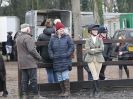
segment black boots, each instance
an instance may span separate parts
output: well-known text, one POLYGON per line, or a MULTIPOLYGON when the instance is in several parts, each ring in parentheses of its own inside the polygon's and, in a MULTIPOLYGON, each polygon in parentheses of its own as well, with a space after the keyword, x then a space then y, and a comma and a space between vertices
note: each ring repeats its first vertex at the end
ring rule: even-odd
POLYGON ((99 89, 99 84, 98 80, 94 80, 94 85, 95 91, 94 89, 95 93, 99 93, 100 87, 99 89))
MULTIPOLYGON (((4 82, 3 80, 3 85, 2 83, 4 90, 2 96, 5 97, 7 97, 8 93, 6 86, 6 77, 4 82)), ((4 78, 3 77, 3 79, 4 79, 4 78)))
POLYGON ((8 93, 7 89, 5 92, 4 90, 2 96, 5 97, 7 97, 8 93))
POLYGON ((94 80, 93 83, 91 90, 92 88, 92 90, 90 94, 90 96, 93 96, 98 97, 99 95, 99 93, 100 89, 98 80, 94 80))
POLYGON ((59 96, 63 96, 66 97, 70 95, 70 84, 69 79, 65 80, 60 82, 61 91, 62 91, 59 95, 59 96))

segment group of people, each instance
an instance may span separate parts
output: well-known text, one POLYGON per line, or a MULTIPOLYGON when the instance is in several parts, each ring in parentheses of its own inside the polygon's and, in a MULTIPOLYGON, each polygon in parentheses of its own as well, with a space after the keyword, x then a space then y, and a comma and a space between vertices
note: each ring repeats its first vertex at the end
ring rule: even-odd
POLYGON ((16 50, 15 41, 16 36, 18 33, 17 31, 14 37, 12 36, 13 32, 12 31, 8 31, 10 32, 7 32, 7 41, 6 42, 2 42, 2 55, 5 55, 6 57, 6 61, 16 61, 17 59, 16 52, 17 54, 16 50))
POLYGON ((60 84, 61 90, 61 94, 60 92, 59 96, 66 96, 70 95, 70 91, 69 72, 70 68, 72 64, 71 57, 71 55, 74 51, 74 44, 72 39, 69 35, 64 32, 64 26, 58 18, 55 23, 53 27, 51 19, 47 19, 45 23, 46 28, 44 29, 42 34, 39 35, 38 40, 39 41, 49 41, 49 43, 47 46, 43 46, 39 47, 36 49, 35 42, 32 38, 32 35, 31 30, 29 24, 25 24, 27 23, 21 25, 21 35, 20 33, 18 37, 17 35, 16 42, 18 55, 18 59, 19 69, 21 69, 21 75, 22 73, 21 81, 22 95, 24 99, 26 99, 28 96, 28 89, 29 83, 30 81, 31 91, 32 91, 31 94, 33 94, 33 97, 38 97, 37 77, 37 66, 36 62, 39 61, 41 61, 45 63, 53 63, 53 67, 48 68, 46 69, 48 76, 48 82, 52 83, 59 82, 60 84))
POLYGON ((109 51, 111 47, 110 44, 104 46, 103 40, 105 39, 109 39, 107 37, 107 29, 104 27, 99 27, 99 25, 91 24, 88 28, 88 32, 90 35, 89 34, 87 41, 86 39, 85 50, 85 54, 84 61, 88 63, 88 66, 90 70, 89 76, 90 78, 87 78, 93 80, 93 85, 91 89, 92 89, 92 94, 98 94, 99 90, 99 85, 98 81, 99 79, 103 79, 104 81, 105 77, 104 72, 106 68, 106 66, 101 64, 110 57, 110 51, 109 51), (91 74, 91 77, 90 76, 91 74))
MULTIPOLYGON (((88 33, 90 34, 87 40, 86 41, 85 48, 84 61, 88 63, 88 69, 87 66, 84 66, 88 73, 88 78, 89 80, 93 80, 93 84, 92 89, 91 87, 93 93, 91 94, 98 94, 99 90, 99 85, 98 81, 100 80, 104 80, 106 79, 105 76, 106 65, 102 64, 103 62, 107 61, 111 61, 111 55, 113 50, 112 48, 112 44, 110 43, 103 43, 104 40, 109 40, 110 38, 108 36, 108 31, 106 27, 101 26, 93 24, 90 24, 88 28, 88 33)), ((118 60, 128 60, 128 57, 126 57, 128 53, 128 48, 126 43, 117 43, 117 45, 115 49, 115 52, 118 56, 118 60)), ((127 65, 119 65, 119 76, 121 80, 122 78, 122 68, 124 68, 127 75, 127 78, 129 78, 129 68, 128 70, 127 65)), ((122 37, 121 35, 119 39, 124 39, 123 35, 122 37)))
MULTIPOLYGON (((69 96, 70 94, 70 89, 69 72, 72 68, 72 62, 71 55, 73 54, 74 50, 74 43, 71 37, 67 34, 64 31, 65 26, 63 24, 60 19, 56 19, 53 23, 51 19, 47 19, 45 23, 45 29, 44 29, 42 34, 40 34, 37 41, 48 41, 49 43, 48 45, 40 46, 36 47, 35 42, 32 38, 32 34, 31 29, 29 24, 25 23, 21 25, 21 29, 19 35, 17 35, 16 40, 15 39, 16 44, 18 60, 19 69, 21 70, 21 90, 23 99, 28 99, 29 94, 28 90, 29 91, 28 87, 30 84, 31 88, 31 92, 30 94, 32 97, 32 99, 37 99, 38 95, 37 76, 37 61, 41 61, 45 63, 53 63, 53 67, 46 68, 46 70, 48 77, 48 82, 50 83, 54 83, 58 82, 60 84, 61 92, 58 96, 69 96)), ((92 93, 94 94, 98 94, 99 90, 99 82, 98 84, 99 79, 104 81, 105 77, 104 71, 105 73, 106 66, 101 63, 112 59, 110 58, 112 49, 112 44, 108 43, 103 44, 103 41, 109 39, 107 32, 108 34, 107 28, 98 25, 92 24, 88 26, 88 32, 89 34, 87 40, 86 39, 85 50, 84 61, 87 62, 87 65, 89 69, 88 74, 88 78, 89 80, 93 80, 92 93)), ((119 56, 125 54, 125 49, 123 53, 122 51, 124 50, 120 47, 118 47, 117 50, 119 52, 119 56)), ((6 89, 3 91, 6 92, 2 94, 8 94, 6 89)), ((126 69, 128 72, 127 76, 129 79, 129 73, 128 69, 126 69)), ((119 66, 121 67, 120 70, 123 66, 119 66)))

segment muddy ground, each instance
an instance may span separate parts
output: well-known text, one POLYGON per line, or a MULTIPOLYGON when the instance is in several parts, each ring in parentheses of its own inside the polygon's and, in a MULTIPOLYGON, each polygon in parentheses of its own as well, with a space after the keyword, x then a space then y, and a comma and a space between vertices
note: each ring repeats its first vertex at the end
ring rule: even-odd
MULTIPOLYGON (((74 93, 68 98, 71 99, 89 99, 87 98, 92 99, 133 99, 133 90, 131 89, 121 89, 121 90, 105 91, 100 92, 100 96, 98 97, 90 97, 89 95, 89 91, 85 90, 80 90, 82 91, 74 93)), ((6 66, 7 74, 7 87, 9 94, 7 98, 0 97, 0 99, 18 99, 18 77, 17 66, 17 62, 5 62, 6 66)), ((109 66, 108 68, 107 66, 106 74, 107 80, 110 79, 114 79, 112 80, 119 79, 118 74, 118 67, 113 66, 109 66)), ((45 70, 46 69, 38 69, 38 83, 48 82, 47 81, 47 76, 45 70)), ((77 79, 77 75, 76 68, 72 68, 74 69, 70 72, 70 81, 76 81, 77 79)), ((130 78, 133 78, 133 68, 131 67, 129 67, 130 73, 130 78)), ((46 98, 42 97, 39 99, 59 99, 59 97, 48 97, 46 98)), ((85 70, 84 73, 84 80, 87 80, 87 74, 85 70)), ((124 76, 123 74, 123 78, 126 78, 125 72, 123 70, 124 76)), ((1 92, 0 95, 2 94, 1 92)), ((62 99, 61 97, 60 99, 62 99)))

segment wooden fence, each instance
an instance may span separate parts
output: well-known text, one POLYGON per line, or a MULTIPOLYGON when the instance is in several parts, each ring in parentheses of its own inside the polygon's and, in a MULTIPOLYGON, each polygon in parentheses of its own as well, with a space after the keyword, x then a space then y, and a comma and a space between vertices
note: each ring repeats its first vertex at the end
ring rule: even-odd
MULTIPOLYGON (((77 61, 72 63, 72 64, 73 67, 77 67, 77 81, 71 82, 71 91, 76 90, 74 91, 78 91, 84 88, 90 88, 92 85, 92 81, 84 81, 83 76, 83 65, 84 63, 82 59, 83 54, 82 52, 83 44, 85 44, 85 41, 83 40, 77 40, 75 41, 74 41, 76 48, 77 61)), ((105 87, 133 87, 133 79, 123 79, 121 80, 108 80, 98 81, 100 82, 100 86, 104 88, 105 87)), ((59 91, 60 89, 59 84, 57 83, 52 84, 48 83, 44 83, 42 84, 38 84, 39 88, 39 91, 41 92, 52 91, 56 91, 54 90, 59 91)), ((123 60, 125 61, 121 60, 123 61, 107 61, 103 63, 104 65, 113 66, 117 66, 123 64, 131 66, 133 65, 133 60, 123 60)), ((133 42, 133 40, 123 40, 125 41, 121 40, 104 40, 104 43, 109 43, 126 42, 133 42)), ((52 66, 52 64, 40 63, 38 63, 38 68, 47 68, 51 66, 52 66)), ((21 89, 20 85, 21 85, 20 79, 21 75, 21 72, 18 68, 18 76, 19 74, 18 79, 19 80, 18 83, 19 92, 21 95, 21 89)), ((40 46, 47 45, 48 43, 49 42, 40 41, 35 43, 37 44, 35 45, 40 46)))

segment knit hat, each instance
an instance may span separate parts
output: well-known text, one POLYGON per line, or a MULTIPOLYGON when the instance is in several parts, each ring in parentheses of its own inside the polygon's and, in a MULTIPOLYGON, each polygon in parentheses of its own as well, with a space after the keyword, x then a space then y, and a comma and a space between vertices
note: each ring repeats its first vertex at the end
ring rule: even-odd
POLYGON ((54 22, 55 25, 57 22, 61 22, 61 20, 59 19, 55 19, 54 22))
POLYGON ((57 22, 55 25, 56 31, 62 28, 64 28, 64 26, 61 22, 57 22))
POLYGON ((26 27, 30 27, 30 25, 26 23, 25 23, 21 25, 21 29, 28 28, 26 27))

